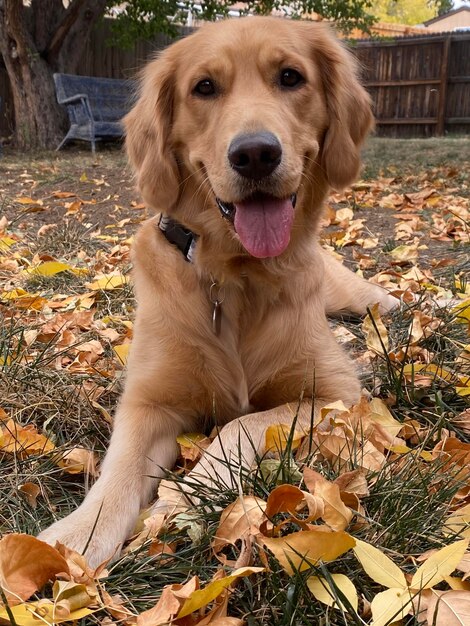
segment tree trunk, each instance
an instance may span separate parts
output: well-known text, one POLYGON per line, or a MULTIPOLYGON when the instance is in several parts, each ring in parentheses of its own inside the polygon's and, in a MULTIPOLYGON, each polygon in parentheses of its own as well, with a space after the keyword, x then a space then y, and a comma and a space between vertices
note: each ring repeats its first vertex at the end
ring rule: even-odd
POLYGON ((66 125, 66 117, 63 107, 57 104, 53 76, 53 71, 74 72, 84 48, 86 37, 97 20, 104 12, 106 0, 72 0, 65 10, 61 0, 33 0, 31 7, 31 21, 22 0, 0 0, 0 49, 11 84, 15 116, 15 146, 24 150, 55 147, 63 136, 66 125))

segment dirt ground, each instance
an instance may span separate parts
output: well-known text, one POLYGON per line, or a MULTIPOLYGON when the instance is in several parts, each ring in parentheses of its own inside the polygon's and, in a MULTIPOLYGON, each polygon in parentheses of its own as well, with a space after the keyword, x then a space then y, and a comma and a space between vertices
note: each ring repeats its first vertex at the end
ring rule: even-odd
MULTIPOLYGON (((425 266, 450 263, 452 257, 460 265, 468 260, 468 207, 470 195, 470 139, 465 137, 443 139, 401 140, 371 138, 365 148, 363 179, 344 193, 331 194, 324 224, 323 241, 346 257, 346 263, 354 260, 366 275, 389 264, 388 253, 399 245, 415 244, 419 261, 425 266), (346 208, 345 219, 337 219, 334 212, 346 208), (409 225, 399 233, 399 223, 409 225)), ((95 158, 86 147, 71 147, 59 153, 54 152, 35 155, 23 155, 6 151, 0 162, 0 213, 15 227, 30 233, 48 231, 40 228, 46 225, 51 229, 65 221, 80 224, 84 234, 99 229, 107 234, 119 235, 134 233, 137 224, 149 216, 149 212, 142 204, 122 147, 115 144, 100 146, 95 158)), ((397 259, 393 262, 415 262, 413 255, 408 259, 397 259)))

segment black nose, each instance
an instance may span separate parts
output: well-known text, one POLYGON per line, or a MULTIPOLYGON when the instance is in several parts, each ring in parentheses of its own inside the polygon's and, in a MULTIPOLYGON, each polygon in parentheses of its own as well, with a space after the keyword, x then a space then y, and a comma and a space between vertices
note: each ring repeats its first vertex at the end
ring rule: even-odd
POLYGON ((260 132, 262 133, 245 134, 239 135, 232 140, 228 150, 228 158, 232 167, 241 175, 247 178, 257 180, 265 177, 271 174, 277 167, 281 161, 282 153, 282 147, 275 135, 269 132, 260 132))

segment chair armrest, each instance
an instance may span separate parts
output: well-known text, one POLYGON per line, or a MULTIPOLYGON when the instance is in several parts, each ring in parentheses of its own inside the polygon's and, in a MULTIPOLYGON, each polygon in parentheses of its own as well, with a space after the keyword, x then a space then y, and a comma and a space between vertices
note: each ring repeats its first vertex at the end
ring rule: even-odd
POLYGON ((94 135, 94 120, 90 104, 88 94, 76 94, 72 96, 62 100, 58 100, 59 104, 65 105, 74 103, 75 102, 81 101, 85 112, 90 121, 92 129, 94 135))

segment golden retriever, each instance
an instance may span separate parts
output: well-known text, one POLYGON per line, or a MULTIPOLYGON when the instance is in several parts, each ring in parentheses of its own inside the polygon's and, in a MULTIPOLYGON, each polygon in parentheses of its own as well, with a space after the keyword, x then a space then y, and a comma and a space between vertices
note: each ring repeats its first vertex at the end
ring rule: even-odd
POLYGON ((92 565, 112 556, 131 532, 141 507, 154 495, 157 477, 174 464, 178 452, 177 435, 200 429, 209 417, 224 427, 193 473, 209 482, 216 473, 230 485, 230 470, 217 458, 252 464, 255 454, 252 443, 263 453, 264 432, 269 425, 286 422, 298 412, 298 426, 309 426, 312 410, 340 398, 347 406, 359 400, 360 386, 353 365, 334 340, 325 314, 347 310, 364 315, 367 305, 377 302, 387 311, 398 301, 380 288, 356 276, 320 248, 317 233, 323 203, 330 187, 340 189, 354 181, 360 169, 360 146, 373 123, 368 96, 358 81, 356 63, 326 25, 275 18, 250 17, 207 25, 167 49, 144 69, 138 101, 125 119, 128 155, 136 173, 138 187, 146 203, 165 217, 156 216, 141 227, 133 247, 137 315, 125 389, 116 414, 114 430, 99 478, 78 510, 45 530, 39 537, 53 544, 56 539, 80 551, 84 549, 92 565), (170 231, 185 239, 178 245, 170 231))

